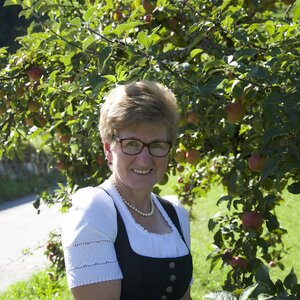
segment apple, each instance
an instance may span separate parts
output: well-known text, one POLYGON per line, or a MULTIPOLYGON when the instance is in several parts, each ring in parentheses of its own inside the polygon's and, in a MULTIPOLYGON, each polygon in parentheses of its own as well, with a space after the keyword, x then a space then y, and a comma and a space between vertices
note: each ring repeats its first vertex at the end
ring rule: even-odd
POLYGON ((66 166, 64 162, 59 160, 60 161, 57 161, 55 166, 57 167, 55 168, 61 171, 66 169, 66 166))
POLYGON ((225 109, 226 114, 226 118, 229 123, 234 124, 242 120, 245 114, 245 107, 240 100, 235 102, 232 102, 228 103, 225 109))
POLYGON ((183 165, 179 164, 177 164, 176 169, 179 173, 183 172, 185 168, 184 167, 183 165))
POLYGON ((25 118, 24 122, 27 126, 31 127, 34 126, 34 119, 32 117, 29 117, 25 118))
POLYGON ((266 158, 262 156, 256 154, 252 154, 248 159, 248 165, 250 169, 251 170, 255 172, 261 172, 264 167, 266 162, 266 158))
POLYGON ((16 95, 18 98, 22 97, 25 93, 26 91, 24 87, 20 86, 16 88, 16 95))
POLYGON ((40 127, 42 128, 46 126, 47 122, 46 118, 42 115, 37 115, 35 118, 35 119, 37 122, 39 126, 40 127))
POLYGON ((96 159, 96 163, 101 167, 105 165, 106 165, 106 160, 103 156, 99 155, 96 159))
POLYGON ((1 115, 5 113, 7 109, 7 108, 5 103, 1 103, 3 104, 0 104, 0 113, 1 115))
POLYGON ((194 165, 196 165, 201 159, 201 154, 198 150, 194 149, 191 149, 186 152, 186 161, 191 164, 194 165))
POLYGON ((187 114, 187 122, 190 123, 195 124, 193 125, 198 125, 199 121, 199 116, 197 112, 193 111, 188 111, 187 114))
POLYGON ((35 66, 32 67, 27 70, 27 75, 31 82, 32 81, 37 81, 42 77, 43 73, 43 69, 39 67, 35 66))
POLYGON ((124 17, 121 11, 117 10, 118 11, 114 11, 113 15, 113 19, 116 21, 121 21, 124 17))
POLYGON ((258 212, 254 211, 244 211, 242 215, 242 224, 245 231, 258 231, 261 227, 263 223, 263 217, 258 212))
POLYGON ((244 258, 238 257, 235 256, 230 259, 228 263, 234 268, 238 268, 244 273, 246 272, 248 268, 248 264, 246 260, 244 258))
POLYGON ((283 0, 284 4, 286 5, 290 5, 294 3, 294 0, 283 0))
POLYGON ((31 112, 38 112, 41 106, 39 103, 33 100, 31 100, 30 102, 29 100, 28 106, 28 110, 31 112))
POLYGON ((142 0, 142 5, 144 9, 147 13, 152 13, 155 7, 150 1, 151 0, 142 0))
POLYGON ((0 92, 0 99, 4 99, 5 98, 6 92, 5 91, 1 89, 0 92))
POLYGON ((224 185, 222 186, 228 187, 229 185, 229 176, 224 176, 221 181, 221 183, 224 185))
POLYGON ((71 137, 71 136, 67 134, 63 134, 61 135, 57 135, 56 138, 58 141, 64 144, 66 144, 70 143, 71 137))
POLYGON ((146 14, 144 17, 144 21, 147 23, 151 23, 152 21, 152 14, 150 13, 146 14))
POLYGON ((186 160, 186 151, 180 148, 178 148, 176 149, 175 158, 176 162, 181 163, 185 162, 186 160))

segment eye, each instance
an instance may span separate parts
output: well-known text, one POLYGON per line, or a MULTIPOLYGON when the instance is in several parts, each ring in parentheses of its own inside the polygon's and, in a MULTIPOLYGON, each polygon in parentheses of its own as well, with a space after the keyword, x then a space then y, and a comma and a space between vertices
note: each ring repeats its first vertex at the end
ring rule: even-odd
POLYGON ((153 142, 155 143, 151 143, 151 148, 154 149, 161 149, 163 150, 168 149, 169 145, 168 143, 164 142, 153 142))
POLYGON ((141 145, 141 143, 139 141, 135 140, 123 140, 122 145, 123 143, 123 147, 125 147, 129 149, 129 148, 132 149, 139 149, 141 145))

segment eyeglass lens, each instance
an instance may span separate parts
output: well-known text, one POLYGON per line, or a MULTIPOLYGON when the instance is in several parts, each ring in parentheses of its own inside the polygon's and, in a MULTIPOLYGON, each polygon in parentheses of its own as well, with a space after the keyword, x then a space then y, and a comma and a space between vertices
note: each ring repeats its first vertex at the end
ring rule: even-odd
POLYGON ((122 149, 122 150, 125 154, 134 155, 141 153, 144 147, 148 147, 149 151, 152 156, 163 157, 161 156, 166 156, 169 152, 170 148, 170 144, 168 142, 158 141, 153 142, 148 144, 144 143, 141 141, 133 139, 124 139, 120 141, 122 149))

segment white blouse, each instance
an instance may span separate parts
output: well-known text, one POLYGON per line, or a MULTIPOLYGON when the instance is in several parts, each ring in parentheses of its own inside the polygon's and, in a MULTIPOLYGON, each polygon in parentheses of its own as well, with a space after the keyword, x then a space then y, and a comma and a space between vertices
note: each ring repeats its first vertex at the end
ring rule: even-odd
MULTIPOLYGON (((170 233, 164 234, 152 233, 143 228, 140 224, 136 223, 131 213, 123 201, 115 187, 111 184, 110 180, 106 180, 101 186, 109 193, 109 195, 102 189, 98 187, 88 187, 78 190, 72 198, 72 206, 65 218, 62 230, 62 241, 64 253, 68 283, 70 288, 93 283, 123 278, 122 273, 117 260, 114 244, 117 234, 117 218, 115 204, 123 219, 126 229, 131 247, 133 251, 140 255, 159 258, 174 257, 179 257, 188 254, 189 250, 169 217, 154 194, 152 194, 155 205, 159 210, 172 230, 170 233)), ((188 212, 181 206, 177 199, 171 198, 170 200, 175 208, 179 218, 181 228, 185 239, 190 248, 190 232, 188 212)))

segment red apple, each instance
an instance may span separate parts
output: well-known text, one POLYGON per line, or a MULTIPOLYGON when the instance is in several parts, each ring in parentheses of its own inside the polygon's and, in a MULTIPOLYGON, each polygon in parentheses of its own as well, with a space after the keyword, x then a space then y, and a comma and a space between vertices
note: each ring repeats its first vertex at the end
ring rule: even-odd
POLYGON ((56 168, 61 171, 66 169, 66 167, 65 163, 61 161, 57 161, 56 164, 56 168))
POLYGON ((286 5, 290 5, 294 3, 294 0, 283 0, 284 4, 286 5))
POLYGON ((101 167, 105 165, 106 165, 106 161, 104 157, 100 155, 96 158, 96 163, 101 167))
POLYGON ((176 169, 179 173, 183 172, 184 170, 184 166, 180 164, 177 164, 176 169))
POLYGON ((229 123, 233 124, 238 122, 242 120, 245 114, 245 107, 240 100, 236 102, 232 102, 228 103, 225 109, 226 113, 226 118, 229 123))
POLYGON ((66 134, 61 134, 63 135, 57 135, 57 137, 56 137, 58 141, 64 144, 66 144, 70 143, 71 138, 70 135, 66 134))
POLYGON ((186 161, 191 164, 194 165, 196 165, 201 159, 201 154, 198 150, 194 149, 191 149, 186 152, 186 161))
POLYGON ((7 104, 3 103, 1 104, 0 105, 0 112, 1 116, 2 114, 6 113, 7 109, 6 105, 7 104))
POLYGON ((152 19, 152 14, 150 13, 146 14, 144 17, 144 21, 147 23, 151 23, 152 19))
POLYGON ((31 100, 30 102, 29 100, 28 106, 28 110, 31 112, 38 112, 40 108, 41 105, 37 102, 33 100, 31 100))
POLYGON ((178 148, 176 149, 175 158, 176 162, 181 163, 186 162, 186 154, 185 150, 178 148))
POLYGON ((266 162, 266 158, 262 156, 254 154, 250 156, 248 160, 248 165, 250 169, 251 170, 255 172, 261 172, 264 167, 266 162))
POLYGON ((238 268, 243 272, 245 273, 247 271, 248 265, 247 261, 243 258, 239 257, 233 257, 229 260, 229 264, 234 268, 238 268))
POLYGON ((155 7, 154 6, 151 2, 150 0, 142 0, 142 4, 144 9, 147 13, 152 13, 155 7))
POLYGON ((6 94, 6 92, 5 91, 1 89, 0 92, 0 99, 4 99, 4 98, 6 94))
POLYGON ((31 67, 31 68, 27 70, 27 76, 29 77, 30 81, 37 81, 42 77, 43 73, 43 69, 39 67, 35 66, 31 67))
POLYGON ((245 231, 258 231, 261 227, 263 223, 263 218, 258 212, 254 211, 245 211, 242 216, 242 224, 245 231))
POLYGON ((46 118, 42 115, 39 115, 35 117, 36 122, 37 120, 38 126, 42 128, 46 126, 47 122, 46 118))
POLYGON ((118 11, 114 11, 113 15, 113 19, 116 21, 121 21, 124 17, 121 11, 117 10, 118 11))
POLYGON ((32 117, 27 117, 24 121, 26 125, 30 127, 34 126, 34 121, 32 117))
POLYGON ((195 124, 193 125, 198 125, 199 121, 199 116, 197 112, 193 111, 188 111, 187 116, 187 122, 190 123, 195 124))

